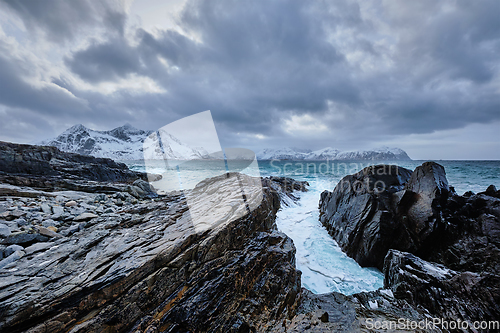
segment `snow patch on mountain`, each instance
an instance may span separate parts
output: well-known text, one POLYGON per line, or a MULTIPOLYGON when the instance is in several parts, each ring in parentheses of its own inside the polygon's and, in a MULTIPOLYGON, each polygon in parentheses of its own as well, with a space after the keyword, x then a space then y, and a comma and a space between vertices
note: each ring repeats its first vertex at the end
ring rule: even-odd
POLYGON ((265 149, 256 155, 259 160, 270 160, 274 159, 279 160, 411 160, 405 151, 399 148, 382 147, 370 150, 358 151, 345 151, 345 152, 329 147, 318 150, 306 152, 292 148, 270 149, 265 149))
POLYGON ((195 158, 205 158, 209 154, 202 148, 193 148, 185 144, 169 133, 162 131, 157 132, 141 130, 135 128, 129 124, 107 131, 99 131, 90 129, 80 124, 78 124, 68 129, 56 138, 40 142, 38 145, 44 145, 56 147, 63 151, 98 157, 110 158, 116 160, 139 160, 144 158, 143 145, 144 141, 151 135, 158 135, 161 139, 161 150, 145 158, 153 159, 159 158, 187 160, 195 158))

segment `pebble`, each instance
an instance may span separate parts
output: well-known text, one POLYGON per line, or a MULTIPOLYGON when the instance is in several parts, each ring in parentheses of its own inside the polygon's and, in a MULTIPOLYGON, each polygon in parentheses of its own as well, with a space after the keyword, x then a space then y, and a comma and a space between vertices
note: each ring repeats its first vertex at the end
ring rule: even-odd
POLYGON ((81 221, 87 221, 98 217, 98 215, 91 213, 84 213, 82 214, 81 214, 76 217, 75 217, 74 221, 80 222, 81 221))
POLYGON ((63 237, 63 236, 47 228, 40 226, 35 226, 35 230, 36 228, 40 234, 41 235, 53 238, 59 238, 63 237))
POLYGON ((52 214, 52 209, 49 204, 45 203, 44 202, 41 206, 41 208, 43 212, 44 213, 50 215, 52 214))
POLYGON ((72 200, 73 201, 70 201, 66 202, 65 206, 68 207, 70 207, 77 206, 77 202, 72 200))
POLYGON ((15 245, 11 245, 5 248, 4 252, 4 256, 7 257, 11 255, 13 253, 20 250, 24 250, 24 248, 22 246, 14 244, 15 245))
POLYGON ((9 227, 5 224, 0 224, 0 237, 5 238, 11 235, 11 231, 9 227))
POLYGON ((18 250, 20 251, 16 251, 6 258, 0 261, 0 269, 16 261, 21 258, 26 254, 24 253, 26 252, 18 250))

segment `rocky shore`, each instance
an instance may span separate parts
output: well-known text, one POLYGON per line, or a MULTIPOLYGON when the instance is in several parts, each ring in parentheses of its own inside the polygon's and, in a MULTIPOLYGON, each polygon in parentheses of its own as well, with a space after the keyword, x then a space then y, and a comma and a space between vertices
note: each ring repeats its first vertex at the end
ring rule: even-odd
MULTIPOLYGON (((498 250, 500 193, 492 187, 483 193, 458 196, 448 184, 442 167, 430 162, 412 171, 385 166, 371 167, 344 179, 344 186, 321 195, 321 220, 346 253, 365 266, 377 266, 385 273, 384 289, 347 296, 337 293, 315 295, 301 287, 300 274, 295 265, 295 248, 290 238, 276 229, 275 218, 285 196, 297 201, 296 191, 307 191, 307 183, 279 177, 257 179, 262 193, 254 203, 250 192, 245 192, 245 206, 255 208, 242 215, 238 208, 230 210, 223 221, 201 229, 194 224, 190 212, 209 215, 208 201, 225 208, 227 202, 236 202, 234 182, 256 182, 236 173, 206 179, 189 202, 183 192, 157 196, 146 180, 146 175, 128 170, 126 166, 109 160, 60 152, 54 148, 0 143, 0 332, 141 332, 386 332, 371 325, 373 320, 419 322, 435 317, 466 320, 499 320, 498 250)), ((402 328, 397 332, 440 332, 449 330, 402 328)))
POLYGON ((484 192, 476 194, 469 192, 460 197, 448 183, 444 168, 435 162, 426 162, 412 171, 397 166, 379 165, 366 168, 356 174, 344 178, 332 192, 322 192, 320 204, 320 219, 344 251, 361 265, 378 267, 384 274, 384 286, 392 291, 396 299, 403 300, 416 309, 420 309, 430 316, 451 321, 465 321, 472 325, 476 321, 500 321, 500 192, 492 185, 484 192))
POLYGON ((305 185, 282 178, 262 179, 262 200, 255 210, 243 217, 218 225, 212 229, 200 231, 194 227, 189 215, 189 209, 203 208, 208 200, 221 201, 228 198, 217 197, 231 192, 229 175, 208 179, 204 184, 220 190, 199 196, 199 202, 191 202, 189 208, 183 195, 179 193, 153 198, 154 191, 141 186, 145 175, 132 172, 121 165, 109 160, 89 158, 60 152, 51 148, 4 144, 0 166, 3 184, 0 199, 0 331, 16 332, 168 332, 209 331, 232 332, 263 330, 293 313, 300 288, 300 273, 295 268, 295 247, 287 236, 277 231, 274 221, 280 205, 280 196, 290 195, 295 190, 305 190, 305 185), (100 174, 94 179, 90 173, 100 174))

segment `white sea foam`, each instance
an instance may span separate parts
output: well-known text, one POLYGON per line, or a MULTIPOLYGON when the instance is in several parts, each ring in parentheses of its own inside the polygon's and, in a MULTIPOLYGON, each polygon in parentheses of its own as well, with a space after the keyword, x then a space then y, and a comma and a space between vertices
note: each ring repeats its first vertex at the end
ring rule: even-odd
POLYGON ((383 274, 375 268, 362 268, 351 258, 346 255, 328 233, 319 221, 319 214, 318 207, 321 185, 315 180, 309 178, 310 186, 309 191, 300 194, 300 199, 297 204, 290 203, 279 211, 277 217, 278 228, 293 240, 297 250, 296 255, 297 268, 302 271, 302 286, 315 293, 325 293, 335 291, 347 294, 351 294, 363 291, 375 290, 383 286, 383 274))

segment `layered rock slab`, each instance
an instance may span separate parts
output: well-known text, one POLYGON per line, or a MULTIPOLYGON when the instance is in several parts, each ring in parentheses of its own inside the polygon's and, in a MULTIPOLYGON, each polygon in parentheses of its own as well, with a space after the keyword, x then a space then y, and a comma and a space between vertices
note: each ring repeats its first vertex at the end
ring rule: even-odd
MULTIPOLYGON (((297 294, 300 290, 300 273, 294 268, 295 249, 290 239, 275 229, 274 219, 280 200, 277 190, 281 185, 268 186, 272 181, 264 182, 262 201, 256 209, 244 216, 198 232, 192 223, 184 195, 170 195, 156 202, 145 202, 125 207, 117 214, 101 215, 76 235, 52 240, 49 246, 27 254, 0 270, 0 329, 11 332, 100 332, 104 330, 119 331, 219 331, 224 332, 264 328, 292 314, 297 294)), ((213 179, 223 191, 224 177, 213 179)), ((200 205, 205 205, 206 198, 200 196, 200 205)))

